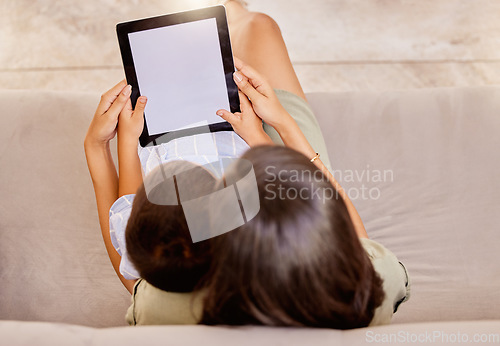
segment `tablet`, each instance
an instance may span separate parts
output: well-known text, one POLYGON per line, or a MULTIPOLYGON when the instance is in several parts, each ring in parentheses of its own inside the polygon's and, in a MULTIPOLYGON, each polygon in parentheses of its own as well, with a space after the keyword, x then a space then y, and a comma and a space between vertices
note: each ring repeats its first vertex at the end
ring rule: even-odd
POLYGON ((132 86, 131 102, 134 107, 140 94, 148 97, 144 118, 144 127, 140 140, 141 146, 156 145, 178 137, 211 131, 232 131, 232 126, 215 114, 218 109, 226 109, 232 112, 239 112, 239 103, 238 90, 233 80, 234 65, 224 5, 210 7, 116 24, 116 28, 127 82, 132 86))

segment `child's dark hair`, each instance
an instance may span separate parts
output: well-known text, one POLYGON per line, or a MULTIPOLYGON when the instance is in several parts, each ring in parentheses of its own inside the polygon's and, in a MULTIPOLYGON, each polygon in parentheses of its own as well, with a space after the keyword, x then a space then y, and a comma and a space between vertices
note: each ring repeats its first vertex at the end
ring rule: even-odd
POLYGON ((195 290, 201 278, 205 276, 209 268, 211 255, 208 241, 193 243, 182 207, 179 202, 179 198, 175 176, 176 173, 189 171, 189 174, 183 174, 184 183, 190 183, 200 197, 213 191, 216 180, 210 173, 201 167, 185 161, 176 161, 164 164, 148 175, 144 183, 138 190, 134 200, 131 214, 126 227, 126 241, 128 255, 142 278, 154 286, 165 291, 180 292, 189 292, 195 290))
POLYGON ((208 288, 201 323, 237 325, 252 324, 276 326, 303 326, 346 329, 367 326, 373 318, 375 309, 382 303, 384 296, 382 283, 358 238, 344 201, 331 184, 308 158, 293 150, 278 146, 263 146, 250 149, 242 157, 253 164, 259 192, 260 210, 254 218, 237 229, 212 239, 213 252, 212 267, 206 283, 208 288))

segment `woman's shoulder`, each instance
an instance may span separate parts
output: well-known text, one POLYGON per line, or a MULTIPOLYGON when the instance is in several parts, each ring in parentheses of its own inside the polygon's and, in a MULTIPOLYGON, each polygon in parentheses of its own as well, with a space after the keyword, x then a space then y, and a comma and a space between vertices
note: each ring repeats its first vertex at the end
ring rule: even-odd
POLYGON ((150 284, 145 279, 139 279, 136 283, 132 295, 132 303, 127 312, 126 317, 127 322, 131 325, 176 325, 197 324, 201 318, 202 312, 203 291, 191 292, 184 293, 164 291, 150 284))
POLYGON ((375 314, 370 325, 388 324, 401 303, 408 300, 410 296, 410 279, 406 268, 391 251, 381 244, 373 240, 365 238, 360 238, 361 243, 372 263, 376 271, 383 281, 383 287, 385 295, 383 303, 376 309, 375 314))

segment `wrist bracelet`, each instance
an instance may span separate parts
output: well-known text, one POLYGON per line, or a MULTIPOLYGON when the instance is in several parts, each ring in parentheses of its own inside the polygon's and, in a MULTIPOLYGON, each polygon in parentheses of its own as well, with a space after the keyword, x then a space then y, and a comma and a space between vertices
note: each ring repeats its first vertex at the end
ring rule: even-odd
POLYGON ((321 156, 319 155, 321 154, 317 153, 316 154, 310 161, 310 162, 314 162, 316 160, 321 156))

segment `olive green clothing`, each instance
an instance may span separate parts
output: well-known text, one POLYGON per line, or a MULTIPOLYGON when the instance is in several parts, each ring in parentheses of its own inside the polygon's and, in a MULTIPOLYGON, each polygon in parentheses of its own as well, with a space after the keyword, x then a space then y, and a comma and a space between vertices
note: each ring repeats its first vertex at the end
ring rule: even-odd
POLYGON ((132 305, 127 309, 126 320, 130 325, 168 325, 191 324, 197 324, 197 320, 201 319, 203 292, 191 293, 180 293, 163 291, 150 284, 143 279, 139 279, 135 284, 132 295, 132 305))
MULTIPOLYGON (((178 293, 162 291, 140 278, 134 287, 132 298, 132 304, 127 311, 126 320, 130 325, 197 324, 201 317, 202 311, 203 292, 189 293, 178 293)), ((408 300, 410 292, 410 285, 406 270, 393 253, 377 242, 367 239, 361 239, 362 244, 372 262, 375 269, 382 279, 385 298, 382 304, 376 309, 374 317, 370 325, 390 324, 393 313, 401 302, 408 300)))
MULTIPOLYGON (((327 168, 331 170, 331 166, 324 138, 316 118, 310 105, 302 98, 288 91, 277 89, 274 90, 280 102, 285 109, 292 117, 296 122, 315 152, 320 153, 320 158, 327 168)), ((274 143, 283 145, 283 142, 275 129, 264 122, 264 126, 263 127, 265 131, 273 141, 274 143)))
POLYGON ((410 285, 408 273, 405 267, 396 257, 393 253, 377 242, 366 238, 360 238, 362 244, 372 262, 375 270, 379 275, 383 281, 383 289, 385 294, 385 298, 380 306, 376 308, 374 316, 369 326, 390 324, 391 318, 401 303, 408 300, 410 296, 410 285))

